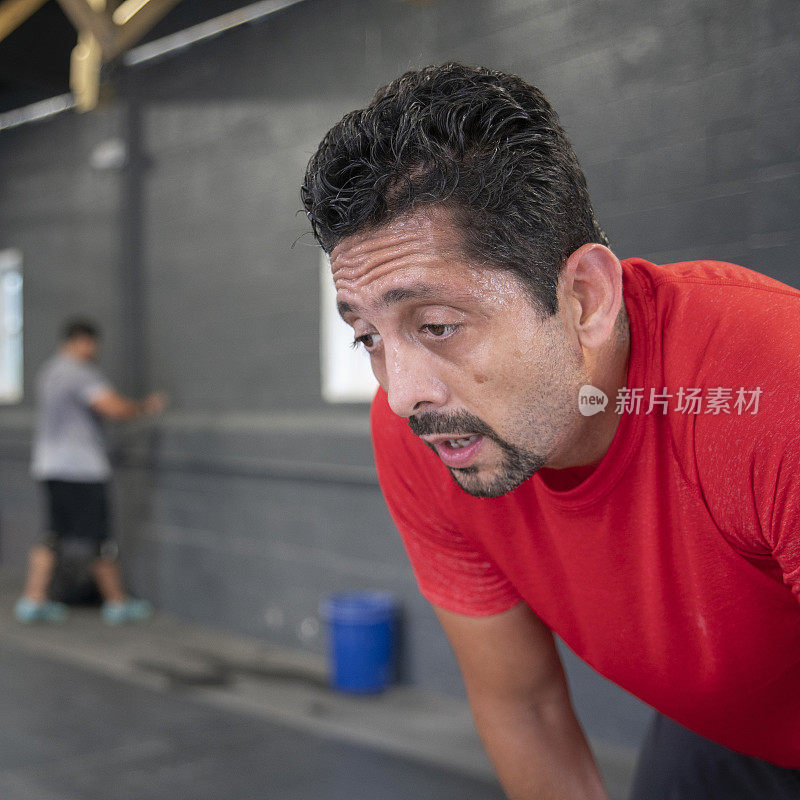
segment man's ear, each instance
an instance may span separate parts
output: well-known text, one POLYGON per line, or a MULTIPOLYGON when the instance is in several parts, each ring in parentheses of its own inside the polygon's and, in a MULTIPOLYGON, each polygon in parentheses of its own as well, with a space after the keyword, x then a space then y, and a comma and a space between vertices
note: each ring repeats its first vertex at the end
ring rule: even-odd
POLYGON ((559 301, 567 316, 567 322, 574 330, 582 347, 586 349, 596 349, 602 346, 612 334, 622 302, 622 269, 618 258, 605 246, 593 242, 579 248, 570 255, 563 267, 559 281, 559 301))

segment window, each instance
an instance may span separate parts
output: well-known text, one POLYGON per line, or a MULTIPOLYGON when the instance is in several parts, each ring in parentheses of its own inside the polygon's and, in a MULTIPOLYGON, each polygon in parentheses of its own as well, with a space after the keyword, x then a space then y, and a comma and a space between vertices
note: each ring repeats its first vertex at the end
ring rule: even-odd
POLYGON ((22 400, 23 392, 22 323, 23 318, 22 295, 22 262, 21 253, 14 249, 0 250, 0 403, 17 403, 22 400))
POLYGON ((321 251, 320 276, 320 356, 323 399, 330 403, 370 402, 377 388, 377 382, 372 373, 368 354, 362 348, 352 349, 353 329, 341 319, 337 312, 335 290, 331 276, 329 261, 325 253, 321 251))

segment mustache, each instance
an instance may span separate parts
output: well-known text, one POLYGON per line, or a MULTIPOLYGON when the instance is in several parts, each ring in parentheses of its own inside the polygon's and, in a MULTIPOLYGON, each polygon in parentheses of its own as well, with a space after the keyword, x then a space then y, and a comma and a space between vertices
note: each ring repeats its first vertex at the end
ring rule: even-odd
POLYGON ((457 436, 469 434, 475 434, 494 439, 499 438, 492 428, 480 419, 465 410, 447 413, 428 413, 419 417, 414 415, 408 417, 408 423, 413 433, 418 436, 427 435, 448 435, 457 436))

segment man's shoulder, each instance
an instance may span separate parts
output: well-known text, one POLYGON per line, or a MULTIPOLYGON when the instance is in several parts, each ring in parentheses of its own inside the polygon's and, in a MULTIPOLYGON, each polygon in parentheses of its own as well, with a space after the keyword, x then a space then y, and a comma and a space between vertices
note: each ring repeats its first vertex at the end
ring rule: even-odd
MULTIPOLYGON (((744 474, 757 451, 764 453, 774 446, 776 464, 784 448, 797 439, 800 420, 791 400, 800 381, 800 291, 752 270, 726 263, 704 261, 636 268, 647 290, 651 328, 646 335, 652 364, 647 377, 659 393, 664 386, 671 397, 668 422, 675 445, 688 475, 700 475, 708 492, 714 474, 722 474, 720 462, 738 465, 744 474)), ((726 488, 713 480, 717 494, 726 488)))
POLYGON ((641 302, 641 313, 649 317, 647 327, 654 342, 654 355, 661 363, 665 377, 674 378, 680 376, 710 382, 727 378, 758 378, 781 364, 790 369, 794 367, 796 350, 800 344, 800 290, 747 268, 720 261, 697 261, 658 265, 636 259, 625 263, 630 275, 628 284, 641 302))
POLYGON ((38 383, 39 391, 45 396, 71 394, 76 392, 81 393, 86 390, 93 390, 109 383, 99 368, 93 364, 85 363, 58 354, 50 358, 40 369, 38 375, 38 383))
POLYGON ((630 258, 622 261, 624 272, 636 276, 640 283, 655 291, 662 290, 685 291, 692 287, 711 287, 724 295, 729 292, 738 296, 737 289, 768 292, 800 299, 800 290, 747 267, 728 262, 713 260, 701 260, 656 264, 640 258, 630 258))
POLYGON ((41 365, 38 369, 37 374, 40 378, 63 369, 64 357, 59 354, 55 354, 48 357, 41 365))
POLYGON ((70 364, 62 355, 58 354, 50 357, 42 364, 37 373, 37 380, 40 390, 48 392, 69 382, 74 373, 70 364))
POLYGON ((687 332, 692 337, 724 330, 733 342, 738 333, 752 339, 750 331, 773 327, 788 318, 796 329, 800 330, 800 290, 748 268, 726 262, 704 260, 657 265, 640 259, 630 259, 624 263, 628 293, 644 299, 653 318, 651 322, 654 328, 668 331, 672 336, 687 332))

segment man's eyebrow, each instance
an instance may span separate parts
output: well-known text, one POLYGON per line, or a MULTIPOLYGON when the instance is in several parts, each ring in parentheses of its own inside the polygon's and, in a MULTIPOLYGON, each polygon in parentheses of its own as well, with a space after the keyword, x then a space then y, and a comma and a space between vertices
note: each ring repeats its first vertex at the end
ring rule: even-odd
MULTIPOLYGON (((388 307, 407 300, 427 299, 435 295, 436 291, 433 287, 426 284, 422 284, 411 287, 400 287, 387 290, 380 299, 380 307, 388 307)), ((345 301, 337 301, 337 308, 340 316, 354 312, 355 308, 345 301)))
POLYGON ((409 287, 403 287, 391 289, 385 292, 381 299, 381 306, 386 307, 408 300, 426 299, 434 295, 435 291, 433 287, 425 284, 409 287))
POLYGON ((339 315, 343 317, 344 315, 353 311, 353 307, 349 304, 343 301, 337 301, 337 308, 339 315))

